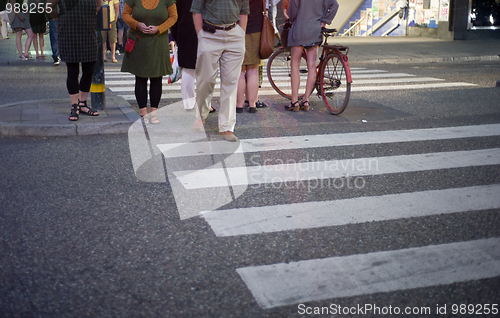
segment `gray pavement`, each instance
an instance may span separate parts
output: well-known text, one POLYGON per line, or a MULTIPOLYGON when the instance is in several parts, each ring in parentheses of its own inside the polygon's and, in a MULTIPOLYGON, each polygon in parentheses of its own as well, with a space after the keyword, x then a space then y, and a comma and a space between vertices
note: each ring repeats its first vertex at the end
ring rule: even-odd
MULTIPOLYGON (((136 112, 127 101, 106 91, 106 109, 100 112, 100 116, 92 117, 81 115, 77 122, 68 121, 70 106, 69 99, 53 100, 22 101, 5 105, 0 105, 0 136, 57 136, 125 133, 133 122, 140 118, 136 112)), ((472 61, 500 60, 500 39, 491 39, 460 41, 448 41, 429 38, 394 37, 336 37, 329 40, 329 44, 340 44, 350 47, 349 60, 351 64, 371 64, 383 63, 398 64, 429 63, 460 63, 472 61)), ((0 39, 0 67, 12 66, 19 67, 39 66, 53 63, 49 53, 45 52, 48 59, 36 59, 25 61, 19 60, 15 44, 15 35, 10 34, 10 39, 0 39)), ((118 56, 119 66, 123 57, 118 56)), ((63 61, 59 67, 65 67, 63 61)))

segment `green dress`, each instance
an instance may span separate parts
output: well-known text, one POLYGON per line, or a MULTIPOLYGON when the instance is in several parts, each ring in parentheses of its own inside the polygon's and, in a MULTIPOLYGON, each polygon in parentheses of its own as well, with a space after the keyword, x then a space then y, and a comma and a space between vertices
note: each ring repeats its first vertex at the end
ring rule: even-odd
MULTIPOLYGON (((147 78, 152 78, 164 76, 173 73, 170 58, 170 52, 168 32, 152 35, 143 33, 130 28, 130 37, 135 38, 139 36, 131 53, 126 52, 123 61, 121 71, 128 72, 140 77, 147 78)), ((160 25, 168 19, 168 7, 175 4, 175 0, 159 0, 158 4, 154 9, 150 10, 143 7, 141 0, 128 0, 124 1, 133 9, 132 15, 134 19, 140 22, 146 21, 145 25, 160 25)))

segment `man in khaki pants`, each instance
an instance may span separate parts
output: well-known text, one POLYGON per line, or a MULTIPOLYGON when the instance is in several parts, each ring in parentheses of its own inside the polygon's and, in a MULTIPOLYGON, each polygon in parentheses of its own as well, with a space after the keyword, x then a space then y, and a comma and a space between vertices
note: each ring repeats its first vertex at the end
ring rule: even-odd
POLYGON ((198 37, 198 48, 196 68, 196 87, 198 111, 196 115, 195 128, 201 128, 210 110, 210 105, 216 80, 218 63, 220 66, 220 74, 221 84, 219 118, 219 134, 228 141, 237 141, 238 139, 233 133, 236 120, 236 108, 237 86, 245 51, 245 33, 249 11, 249 0, 220 0, 216 1, 198 0, 193 0, 191 10, 195 27, 198 37))

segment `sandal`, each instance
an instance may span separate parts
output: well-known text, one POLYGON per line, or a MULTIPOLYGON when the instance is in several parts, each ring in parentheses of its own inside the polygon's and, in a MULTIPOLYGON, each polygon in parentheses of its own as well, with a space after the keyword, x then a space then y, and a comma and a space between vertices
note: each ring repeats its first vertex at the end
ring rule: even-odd
POLYGON ((310 107, 309 103, 306 99, 306 101, 302 101, 300 104, 300 110, 307 111, 309 111, 309 107, 310 107))
POLYGON ((150 120, 151 124, 159 124, 160 122, 156 115, 150 115, 150 120))
POLYGON ((73 104, 72 106, 71 113, 69 117, 69 120, 72 121, 77 121, 79 118, 79 105, 77 104, 73 104))
POLYGON ((236 113, 243 113, 244 107, 236 107, 236 113))
POLYGON ((257 111, 258 106, 259 108, 259 102, 256 102, 254 107, 249 107, 249 113, 256 113, 257 111))
POLYGON ((285 110, 297 112, 299 111, 299 101, 295 101, 297 102, 290 102, 290 104, 285 106, 285 110))
POLYGON ((211 108, 209 112, 210 113, 212 113, 216 111, 216 110, 212 105, 211 108))
POLYGON ((269 106, 263 102, 260 102, 259 99, 256 103, 256 107, 259 108, 265 108, 269 106))
POLYGON ((90 116, 99 116, 99 114, 98 112, 93 110, 89 107, 87 106, 87 102, 86 100, 82 101, 79 100, 78 104, 80 108, 80 111, 80 112, 90 116), (87 111, 81 109, 83 107, 87 108, 87 111))

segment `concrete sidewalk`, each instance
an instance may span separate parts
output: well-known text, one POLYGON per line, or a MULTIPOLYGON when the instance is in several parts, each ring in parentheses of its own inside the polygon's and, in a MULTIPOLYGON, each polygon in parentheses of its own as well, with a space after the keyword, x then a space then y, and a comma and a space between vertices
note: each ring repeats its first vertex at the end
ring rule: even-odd
MULTIPOLYGON (((106 110, 100 112, 100 116, 94 117, 82 115, 76 123, 68 120, 70 108, 70 99, 58 100, 23 101, 6 105, 0 105, 0 136, 58 136, 126 133, 130 125, 140 117, 127 101, 107 91, 106 110)), ((456 63, 472 61, 493 60, 500 60, 500 40, 493 39, 460 41, 447 41, 428 38, 386 37, 336 37, 329 39, 329 44, 340 44, 350 47, 349 58, 351 65, 389 63, 394 64, 427 63, 456 63)), ((47 35, 45 50, 46 59, 36 59, 25 61, 20 60, 15 45, 15 34, 9 34, 10 39, 0 39, 0 67, 12 66, 19 67, 52 64, 50 48, 50 42, 47 35)), ((120 66, 123 56, 117 56, 119 63, 108 65, 120 66)), ((64 62, 58 67, 65 67, 64 62)))

